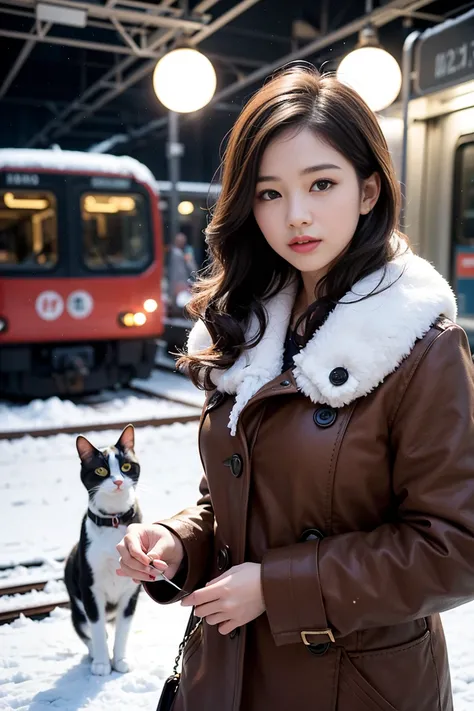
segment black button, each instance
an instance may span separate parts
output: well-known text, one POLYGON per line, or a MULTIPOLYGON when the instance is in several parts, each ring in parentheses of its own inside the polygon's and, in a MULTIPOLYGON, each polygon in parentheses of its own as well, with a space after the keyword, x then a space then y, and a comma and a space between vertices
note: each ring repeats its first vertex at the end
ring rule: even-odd
POLYGON ((323 643, 321 644, 311 644, 307 646, 307 648, 310 652, 316 656, 321 656, 325 654, 329 649, 330 647, 330 643, 323 643))
POLYGON ((242 457, 238 454, 233 454, 229 459, 225 460, 224 464, 230 467, 232 474, 237 478, 241 476, 243 467, 243 462, 242 457))
POLYGON ((349 377, 349 373, 345 368, 341 367, 336 367, 338 368, 333 369, 329 375, 329 379, 332 385, 337 386, 341 386, 346 383, 349 377))
POLYGON ((236 637, 240 634, 240 629, 239 627, 231 631, 229 635, 230 639, 234 639, 236 637))
POLYGON ((291 385, 291 381, 287 380, 285 380, 281 382, 280 385, 286 387, 291 385))
POLYGON ((337 418, 337 411, 333 408, 328 406, 324 406, 315 411, 313 417, 315 424, 322 428, 329 427, 333 425, 337 418))
POLYGON ((230 556, 229 547, 225 546, 218 551, 217 558, 217 567, 219 572, 223 572, 227 570, 230 566, 230 556))
POLYGON ((304 531, 301 535, 299 541, 303 542, 311 540, 323 539, 325 536, 319 529, 315 528, 311 528, 304 531))

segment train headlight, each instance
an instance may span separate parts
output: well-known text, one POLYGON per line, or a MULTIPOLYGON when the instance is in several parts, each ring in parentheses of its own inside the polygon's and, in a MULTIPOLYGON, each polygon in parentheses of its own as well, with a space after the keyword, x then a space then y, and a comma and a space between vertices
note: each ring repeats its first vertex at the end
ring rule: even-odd
POLYGON ((158 302, 154 299, 147 299, 144 303, 144 310, 148 313, 152 313, 156 311, 158 307, 158 302))
POLYGON ((8 323, 6 318, 2 317, 0 317, 0 334, 6 332, 8 327, 8 323))
POLYGON ((128 312, 119 314, 118 319, 120 324, 126 327, 138 327, 142 326, 146 323, 147 319, 146 315, 142 312, 128 312))
POLYGON ((142 326, 146 323, 147 319, 146 315, 142 312, 138 312, 134 314, 134 325, 138 326, 142 326))

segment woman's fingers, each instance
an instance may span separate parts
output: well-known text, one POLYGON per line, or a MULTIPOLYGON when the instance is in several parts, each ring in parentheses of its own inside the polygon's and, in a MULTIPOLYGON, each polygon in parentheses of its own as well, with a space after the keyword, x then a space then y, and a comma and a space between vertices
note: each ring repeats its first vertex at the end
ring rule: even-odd
MULTIPOLYGON (((195 608, 195 615, 202 618, 207 618, 208 615, 212 615, 218 613, 222 613, 222 600, 216 600, 211 602, 197 606, 195 608)), ((229 614, 227 613, 227 619, 229 618, 229 614)))
POLYGON ((141 571, 137 571, 137 569, 132 568, 125 564, 121 558, 120 565, 122 566, 116 570, 116 574, 121 577, 129 577, 136 581, 145 582, 153 581, 157 580, 156 570, 154 574, 152 570, 141 571))
POLYGON ((121 543, 116 546, 116 548, 120 554, 120 563, 123 569, 124 565, 135 572, 148 573, 151 568, 151 562, 147 556, 143 553, 143 558, 146 563, 144 564, 138 561, 136 557, 131 555, 131 554, 126 536, 121 543))
POLYGON ((225 613, 221 612, 219 613, 211 614, 206 617, 205 620, 209 625, 214 625, 226 622, 230 621, 229 620, 229 615, 225 613))
POLYGON ((143 550, 141 546, 140 540, 138 536, 132 536, 129 534, 124 537, 123 542, 126 551, 130 558, 145 567, 148 567, 150 564, 150 560, 147 554, 143 550))

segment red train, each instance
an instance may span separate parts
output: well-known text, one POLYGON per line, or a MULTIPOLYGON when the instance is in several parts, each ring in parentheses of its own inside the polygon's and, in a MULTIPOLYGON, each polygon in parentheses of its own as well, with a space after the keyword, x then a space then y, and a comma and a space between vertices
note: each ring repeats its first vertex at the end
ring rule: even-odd
POLYGON ((128 382, 132 377, 147 377, 154 364, 157 338, 164 332, 164 317, 161 290, 163 257, 162 230, 155 180, 148 168, 132 158, 109 155, 49 150, 0 149, 0 396, 43 397, 55 394, 85 393, 128 382))

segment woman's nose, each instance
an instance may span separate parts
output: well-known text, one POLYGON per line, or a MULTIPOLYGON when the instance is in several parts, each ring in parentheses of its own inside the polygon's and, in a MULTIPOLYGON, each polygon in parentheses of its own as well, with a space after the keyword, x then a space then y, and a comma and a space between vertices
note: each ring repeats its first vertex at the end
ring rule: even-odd
POLYGON ((298 228, 305 225, 309 225, 312 223, 312 219, 311 214, 307 208, 302 200, 294 200, 289 206, 287 220, 288 218, 288 226, 298 228))

